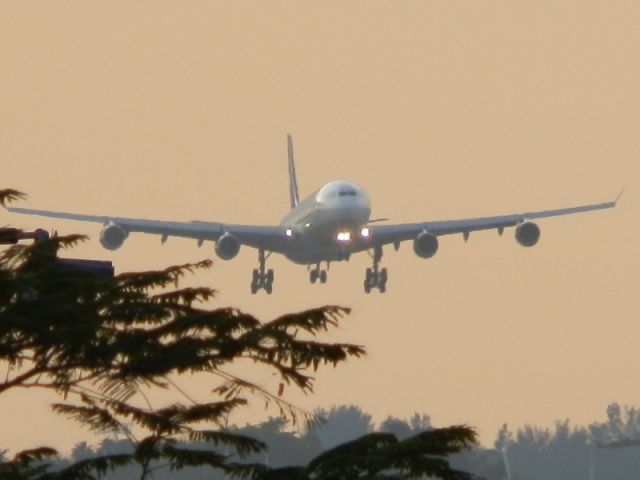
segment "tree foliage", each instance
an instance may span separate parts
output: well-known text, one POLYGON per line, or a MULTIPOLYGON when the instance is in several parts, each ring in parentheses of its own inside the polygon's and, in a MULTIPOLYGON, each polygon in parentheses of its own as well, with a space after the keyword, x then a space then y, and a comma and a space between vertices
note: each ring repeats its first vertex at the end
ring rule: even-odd
POLYGON ((468 473, 452 469, 447 457, 468 448, 476 442, 476 433, 466 426, 455 426, 426 431, 401 441, 392 433, 372 433, 334 448, 314 459, 307 468, 308 478, 320 478, 328 480, 348 480, 356 478, 387 479, 402 479, 419 478, 424 476, 452 480, 468 480, 476 477, 468 473))
POLYGON ((12 189, 0 189, 0 203, 4 208, 10 202, 20 199, 26 198, 25 194, 19 191, 12 189))
POLYGON ((54 449, 43 447, 25 450, 16 454, 11 460, 6 460, 0 461, 0 478, 4 480, 26 480, 46 478, 49 473, 50 465, 46 462, 56 457, 57 453, 54 449))
POLYGON ((312 430, 313 434, 317 437, 324 448, 332 448, 344 442, 350 441, 372 432, 374 427, 371 415, 365 412, 359 407, 355 405, 342 405, 340 406, 334 406, 329 409, 317 409, 313 412, 319 420, 319 424, 314 426, 312 430))
MULTIPOLYGON (((182 469, 189 466, 208 465, 233 476, 271 478, 281 474, 265 466, 241 462, 247 455, 265 449, 263 442, 227 430, 224 425, 229 414, 257 396, 294 422, 312 419, 311 415, 295 407, 281 396, 286 385, 312 393, 315 371, 324 366, 335 366, 350 358, 364 355, 364 348, 354 344, 321 342, 317 335, 334 327, 350 310, 332 305, 281 316, 266 323, 235 308, 209 308, 209 301, 216 295, 212 288, 180 288, 179 281, 186 274, 211 267, 211 261, 169 267, 162 270, 121 274, 109 279, 87 273, 60 268, 58 251, 71 247, 85 238, 74 235, 52 238, 29 245, 15 244, 0 252, 0 366, 5 369, 0 381, 0 394, 15 388, 44 388, 59 392, 62 400, 54 405, 54 410, 99 433, 118 431, 127 436, 134 447, 130 452, 85 459, 52 474, 42 461, 26 451, 2 466, 31 478, 81 479, 99 477, 111 469, 131 463, 140 466, 140 478, 146 478, 157 468, 182 469), (198 404, 176 386, 173 377, 203 374, 217 381, 209 402, 198 404), (232 373, 232 365, 248 361, 274 372, 277 385, 264 385, 232 373), (149 400, 156 389, 172 391, 178 400, 156 408, 149 400), (183 448, 181 441, 201 442, 203 449, 183 448)), ((405 442, 373 445, 369 437, 317 460, 309 470, 316 477, 337 478, 329 474, 350 449, 358 452, 359 468, 370 471, 366 458, 388 458, 379 464, 418 475, 429 465, 435 475, 447 472, 441 456, 467 446, 475 438, 472 430, 456 428, 435 442, 433 434, 411 444, 405 442), (426 447, 436 448, 436 457, 425 464, 426 447)), ((20 191, 0 190, 0 204, 23 197, 20 191)))

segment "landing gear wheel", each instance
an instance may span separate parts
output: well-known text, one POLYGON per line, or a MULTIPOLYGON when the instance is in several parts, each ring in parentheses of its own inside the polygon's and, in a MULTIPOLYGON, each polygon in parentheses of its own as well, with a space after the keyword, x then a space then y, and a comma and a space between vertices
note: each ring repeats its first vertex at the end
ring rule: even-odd
POLYGON ((378 285, 379 290, 382 294, 386 292, 386 285, 388 277, 387 270, 388 269, 384 268, 379 272, 378 285))
POLYGON ((388 276, 387 270, 386 268, 382 268, 379 274, 379 283, 386 283, 388 276))
POLYGON ((260 289, 264 289, 267 294, 271 294, 273 290, 274 273, 273 269, 265 270, 265 262, 268 255, 265 256, 265 250, 260 249, 258 253, 259 267, 252 270, 252 281, 250 287, 251 293, 256 294, 260 289))
POLYGON ((367 268, 366 270, 365 277, 365 281, 366 283, 370 283, 373 275, 373 272, 371 268, 367 268))
POLYGON ((376 246, 371 256, 373 260, 373 265, 371 268, 367 268, 365 272, 364 289, 366 293, 370 293, 371 289, 377 288, 382 293, 386 293, 386 285, 388 277, 388 273, 386 268, 379 269, 379 263, 382 257, 382 246, 376 246))
POLYGON ((327 281, 327 273, 325 270, 321 270, 319 274, 320 283, 325 284, 327 281))
POLYGON ((318 270, 311 270, 310 273, 310 282, 313 284, 315 284, 318 278, 318 270))
POLYGON ((271 294, 273 290, 274 272, 271 268, 267 272, 265 277, 264 288, 267 294, 271 294))
POLYGON ((367 268, 366 270, 364 284, 364 290, 367 294, 371 292, 371 290, 375 284, 374 279, 374 273, 372 269, 371 268, 367 268))

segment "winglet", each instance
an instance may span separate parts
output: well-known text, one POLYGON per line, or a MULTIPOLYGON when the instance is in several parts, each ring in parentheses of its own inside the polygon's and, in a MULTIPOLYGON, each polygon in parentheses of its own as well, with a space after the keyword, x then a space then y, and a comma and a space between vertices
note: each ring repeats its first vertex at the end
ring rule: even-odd
POLYGON ((618 202, 622 196, 625 190, 625 187, 623 187, 618 195, 614 201, 613 203, 615 207, 616 204, 617 205, 618 202))
POLYGON ((295 208, 298 204, 299 200, 299 196, 296 175, 294 158, 292 137, 291 134, 287 134, 288 150, 288 160, 289 178, 289 182, 290 200, 291 208, 295 208))

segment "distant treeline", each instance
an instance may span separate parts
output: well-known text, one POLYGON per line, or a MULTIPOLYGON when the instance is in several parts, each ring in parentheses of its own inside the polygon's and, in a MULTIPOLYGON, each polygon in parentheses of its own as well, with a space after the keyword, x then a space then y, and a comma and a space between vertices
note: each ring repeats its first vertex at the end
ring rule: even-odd
MULTIPOLYGON (((454 467, 473 473, 488 480, 576 480, 595 479, 618 480, 637 479, 640 471, 640 409, 614 403, 607 408, 605 421, 592 423, 586 426, 574 426, 567 420, 558 422, 552 427, 524 426, 512 432, 506 425, 500 430, 492 448, 479 447, 454 457, 452 463, 454 467)), ((301 432, 292 431, 291 426, 282 418, 272 418, 260 424, 242 427, 232 425, 228 430, 264 441, 268 446, 267 453, 248 458, 247 461, 265 462, 273 467, 288 465, 303 465, 327 449, 374 431, 394 433, 400 440, 433 427, 427 414, 415 414, 408 421, 390 416, 377 425, 372 421, 372 417, 357 406, 349 405, 315 411, 321 422, 301 432)), ((75 446, 69 458, 59 462, 61 466, 96 456, 131 452, 132 446, 127 439, 106 438, 93 447, 82 441, 75 446)), ((185 480, 224 479, 224 474, 217 470, 206 468, 194 468, 173 472, 159 464, 152 476, 157 480, 181 479, 185 480)), ((119 469, 109 473, 104 478, 111 480, 133 479, 137 471, 133 466, 119 469)), ((195 443, 187 445, 196 448, 204 446, 195 443)))

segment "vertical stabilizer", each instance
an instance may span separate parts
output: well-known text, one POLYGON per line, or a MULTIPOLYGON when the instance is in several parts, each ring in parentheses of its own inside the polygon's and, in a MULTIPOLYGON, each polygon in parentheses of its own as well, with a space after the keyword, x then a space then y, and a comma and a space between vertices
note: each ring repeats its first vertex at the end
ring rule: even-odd
POLYGON ((299 196, 296 175, 294 158, 292 137, 291 134, 287 134, 288 148, 288 159, 289 179, 290 201, 292 210, 298 205, 299 200, 299 196))

